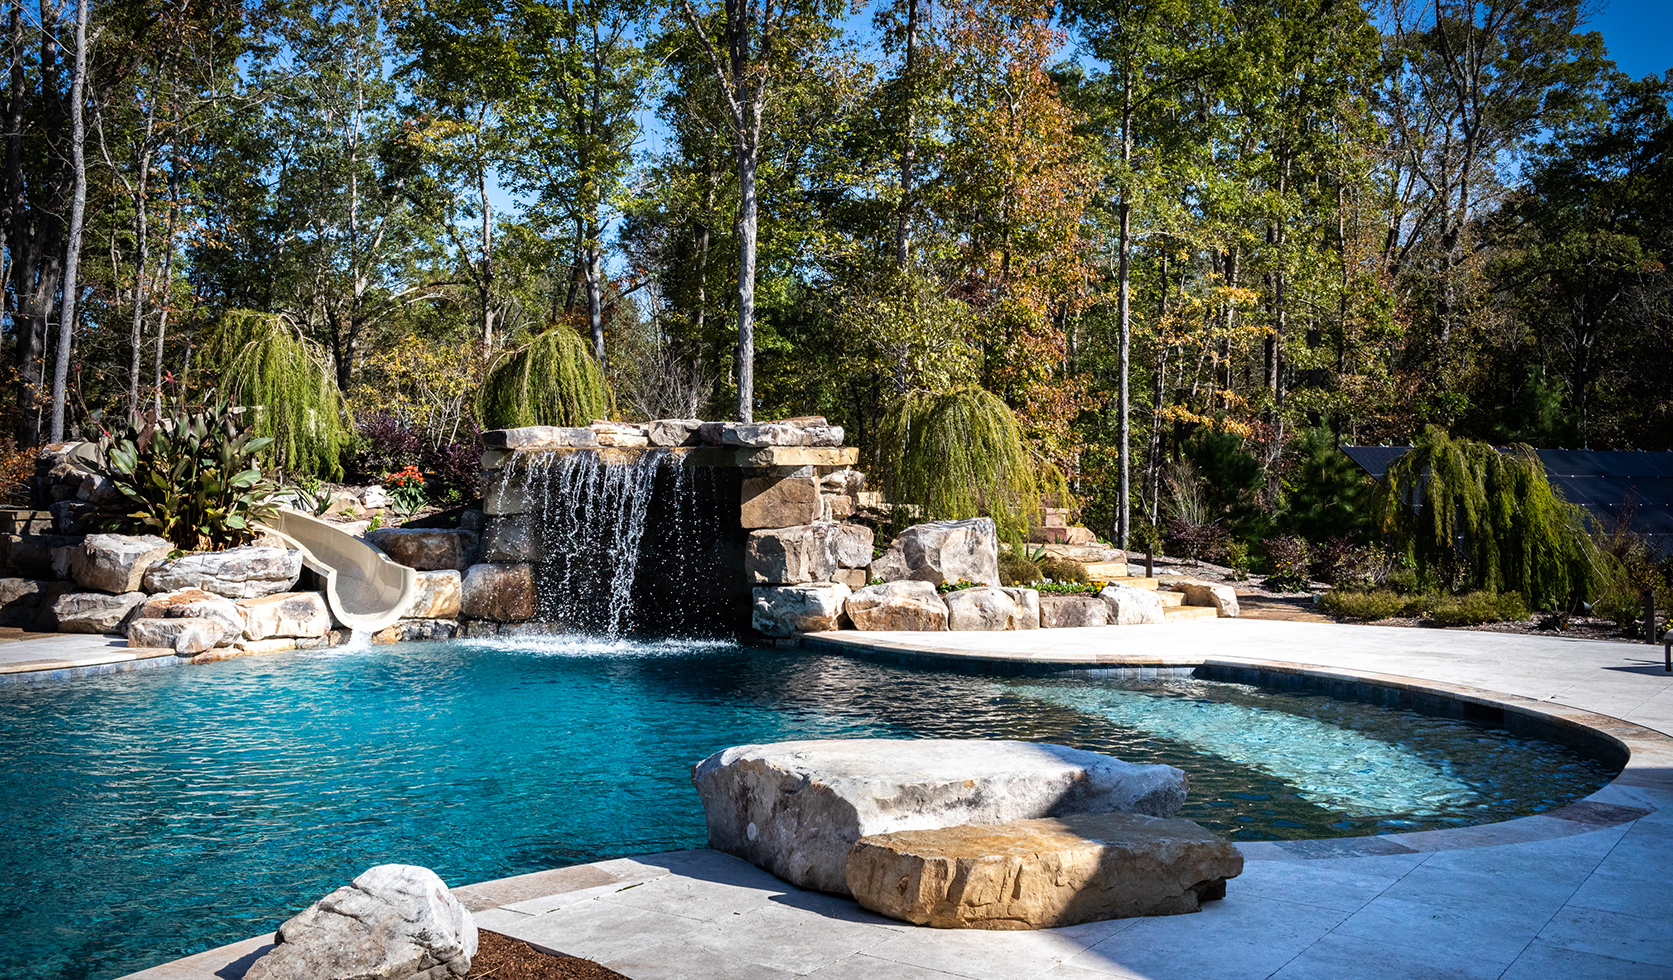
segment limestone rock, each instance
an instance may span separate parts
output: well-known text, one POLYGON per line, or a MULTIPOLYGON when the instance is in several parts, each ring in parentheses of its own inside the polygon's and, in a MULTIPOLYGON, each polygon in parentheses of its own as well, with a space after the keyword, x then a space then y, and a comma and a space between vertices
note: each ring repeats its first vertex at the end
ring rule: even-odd
POLYGON ((232 600, 198 589, 186 589, 150 597, 134 610, 130 624, 143 620, 181 619, 185 618, 215 621, 222 629, 217 645, 230 645, 243 634, 246 624, 243 610, 232 600))
POLYGON ((812 524, 821 517, 821 501, 816 482, 810 477, 777 478, 768 476, 744 478, 741 489, 740 526, 746 529, 779 528, 812 524))
POLYGON ((475 563, 479 547, 479 537, 473 532, 454 529, 398 528, 383 528, 369 534, 368 539, 397 563, 422 571, 449 569, 463 570, 475 563))
POLYGON ((1100 597, 1089 595, 1061 595, 1048 593, 1040 595, 1040 627, 1045 628, 1070 628, 1108 626, 1108 606, 1100 597))
POLYGON ((893 581, 910 579, 930 582, 937 585, 962 579, 981 584, 997 587, 1001 584, 998 569, 998 540, 996 527, 990 517, 964 520, 936 521, 910 526, 898 536, 883 556, 870 564, 870 577, 893 581))
POLYGON ((728 430, 734 429, 740 423, 730 422, 702 422, 699 427, 699 437, 702 444, 710 446, 720 446, 724 444, 728 430))
POLYGON ((147 570, 152 564, 165 558, 175 548, 169 540, 153 535, 135 536, 115 534, 92 534, 70 552, 70 576, 84 588, 113 593, 139 591, 147 570))
POLYGON ((1036 629, 1040 627, 1040 593, 1034 589, 1015 587, 1007 587, 1003 589, 1012 599, 1016 608, 1012 628, 1018 630, 1036 629))
POLYGON ((217 620, 187 617, 134 619, 128 627, 127 636, 131 648, 167 648, 182 656, 191 656, 209 651, 223 642, 227 635, 225 624, 217 620))
POLYGON ((821 494, 821 520, 840 521, 851 517, 856 511, 854 498, 848 495, 832 494, 821 494))
POLYGON ((599 446, 628 448, 635 447, 645 447, 650 443, 646 426, 604 421, 595 421, 590 425, 599 446))
POLYGON ((800 741, 734 747, 715 754, 693 768, 692 781, 704 803, 710 847, 739 856, 798 886, 847 895, 847 853, 860 838, 876 834, 1094 812, 1130 812, 1169 816, 1185 801, 1186 775, 1172 766, 1131 764, 1106 755, 1051 744, 1014 741, 853 739, 800 741))
POLYGON ((540 543, 539 534, 530 515, 522 514, 489 519, 481 541, 481 560, 485 562, 516 562, 529 561, 536 558, 540 543))
POLYGON ((332 626, 332 616, 324 595, 317 592, 292 592, 242 600, 238 604, 245 616, 244 638, 251 641, 281 637, 322 637, 328 635, 332 626))
POLYGON ((1085 922, 1140 916, 1199 912, 1201 900, 1224 897, 1227 879, 1240 875, 1244 858, 1235 846, 1189 820, 1160 818, 1128 813, 1088 813, 987 825, 908 831, 863 837, 848 856, 846 881, 858 904, 892 918, 932 927, 1013 930, 1065 927, 1085 922))
POLYGON ((828 581, 836 568, 833 525, 816 523, 792 527, 751 531, 746 544, 745 557, 746 580, 753 585, 786 585, 828 581))
POLYGON ((821 478, 822 493, 839 494, 854 497, 865 489, 866 477, 863 472, 849 467, 844 467, 827 474, 821 478))
POLYGON ((596 434, 591 427, 530 426, 509 429, 489 430, 481 433, 478 440, 480 447, 486 450, 505 450, 564 447, 595 447, 599 445, 596 434))
POLYGON ((875 536, 872 528, 858 524, 838 524, 833 528, 835 556, 839 567, 849 569, 866 569, 873 559, 875 536))
POLYGON ((1186 605, 1215 607, 1218 618, 1236 618, 1240 612, 1235 591, 1231 586, 1223 584, 1188 580, 1179 582, 1173 586, 1174 590, 1184 593, 1186 605))
POLYGON ((423 619, 454 620, 460 616, 462 597, 462 575, 456 569, 418 572, 414 598, 402 615, 404 619, 423 619))
POLYGON ((907 580, 867 586, 854 592, 847 600, 845 611, 857 630, 872 631, 945 631, 948 627, 948 608, 932 585, 927 582, 907 580))
POLYGON ((650 421, 646 428, 650 445, 661 447, 677 447, 698 445, 702 442, 700 431, 703 421, 696 419, 665 419, 650 421))
POLYGON ((866 587, 869 583, 867 579, 867 574, 865 568, 840 568, 834 573, 831 580, 845 585, 852 591, 866 587))
POLYGON ((460 636, 460 623, 454 618, 448 619, 404 619, 370 636, 370 642, 376 644, 429 641, 452 639, 460 636))
POLYGON ((1106 586, 1098 596, 1106 603, 1109 625, 1120 625, 1160 624, 1165 622, 1162 599, 1155 591, 1117 584, 1106 586))
POLYGON ((536 600, 532 566, 527 564, 477 564, 466 571, 461 582, 461 615, 467 618, 492 620, 498 622, 520 622, 532 618, 535 612, 536 600))
POLYGON ((363 507, 370 510, 379 510, 392 506, 393 501, 387 490, 383 486, 373 485, 360 490, 358 497, 363 507))
POLYGON ((768 636, 787 637, 797 633, 830 631, 838 629, 845 602, 850 593, 849 587, 839 583, 811 583, 799 585, 753 588, 752 627, 768 636))
POLYGON ((50 607, 55 630, 68 633, 105 634, 116 632, 136 606, 146 599, 145 593, 136 591, 117 595, 101 593, 67 593, 58 597, 50 607))
POLYGON ((275 936, 275 947, 249 967, 244 980, 439 980, 466 975, 479 944, 474 918, 432 871, 421 867, 394 864, 375 866, 282 924, 275 936))
POLYGON ((1016 612, 1015 603, 1003 589, 984 586, 948 592, 942 598, 948 610, 947 629, 954 631, 1003 631, 1011 628, 1016 612))
POLYGON ((522 515, 528 508, 527 478, 510 470, 489 480, 484 494, 483 511, 488 516, 522 515))
POLYGON ((153 566, 144 577, 144 591, 155 593, 197 588, 233 599, 256 597, 290 590, 298 580, 303 565, 300 551, 258 546, 246 546, 218 552, 195 553, 153 566))

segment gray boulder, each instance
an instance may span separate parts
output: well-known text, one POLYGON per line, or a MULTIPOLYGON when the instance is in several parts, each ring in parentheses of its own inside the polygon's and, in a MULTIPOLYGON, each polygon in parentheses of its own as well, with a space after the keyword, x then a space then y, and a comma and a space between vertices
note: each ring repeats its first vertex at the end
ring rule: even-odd
POLYGON ((1041 594, 1039 598, 1040 624, 1041 628, 1077 628, 1106 626, 1109 621, 1109 608, 1100 597, 1089 595, 1073 595, 1041 594))
POLYGON ((590 427, 529 426, 509 429, 490 430, 482 432, 479 437, 479 445, 486 450, 503 450, 563 447, 595 447, 599 445, 596 435, 590 427))
POLYGON ((302 567, 302 557, 299 551, 263 546, 246 546, 218 552, 195 553, 153 566, 144 577, 144 591, 153 593, 195 588, 233 599, 251 598, 290 590, 298 580, 302 567))
POLYGON ((786 585, 829 581, 837 568, 834 526, 825 522, 798 526, 752 531, 748 537, 745 554, 745 577, 751 585, 786 585))
POLYGON ((246 625, 244 613, 233 600, 197 589, 187 589, 151 597, 136 608, 130 621, 130 626, 142 620, 195 619, 214 621, 220 625, 222 631, 213 645, 229 645, 243 633, 246 625))
POLYGON ((935 521, 909 527, 898 536, 883 556, 869 565, 869 576, 887 581, 918 580, 937 585, 962 580, 997 587, 1001 584, 998 569, 998 538, 994 522, 987 517, 963 520, 935 521))
POLYGON ((59 596, 50 607, 55 630, 68 633, 105 634, 117 632, 130 614, 146 597, 143 592, 131 592, 120 595, 111 595, 103 593, 69 593, 59 596))
POLYGON ((908 580, 867 586, 854 592, 846 601, 845 609, 856 630, 868 631, 942 631, 948 629, 948 608, 932 585, 928 582, 908 580))
POLYGON ((44 593, 54 583, 28 578, 0 578, 0 626, 28 627, 39 615, 44 593))
POLYGON ((174 547, 168 540, 153 535, 135 536, 115 534, 92 534, 70 551, 70 576, 80 585, 86 588, 113 593, 137 592, 142 586, 145 573, 151 565, 167 557, 174 547))
POLYGON ((1016 612, 1011 629, 1022 630, 1038 629, 1040 625, 1040 593, 1034 589, 1018 587, 1007 587, 1003 590, 1011 597, 1016 607, 1016 612))
POLYGON ((127 635, 130 648, 167 648, 182 656, 191 656, 208 651, 222 643, 227 634, 224 624, 215 619, 183 618, 133 619, 128 628, 127 635))
POLYGON ((941 596, 948 610, 947 629, 954 631, 1002 631, 1011 629, 1016 613, 1015 603, 1004 590, 985 586, 954 591, 941 596))
POLYGON ((603 447, 616 447, 621 448, 644 447, 649 444, 647 426, 603 421, 594 421, 591 426, 599 445, 603 447))
POLYGON ((1109 585, 1102 590, 1099 597, 1106 603, 1109 625, 1120 625, 1160 624, 1166 622, 1161 598, 1156 591, 1121 585, 1109 585))
POLYGON ((534 560, 539 550, 540 537, 531 515, 521 514, 491 518, 482 537, 481 562, 518 562, 534 560))
POLYGON ((873 559, 875 533, 871 528, 863 525, 846 523, 836 525, 833 531, 833 543, 836 560, 840 568, 865 569, 873 559))
POLYGON ((664 419, 650 421, 646 427, 650 446, 662 447, 681 447, 701 444, 700 428, 703 424, 702 420, 694 419, 664 419))
POLYGON ((772 637, 788 637, 797 633, 837 630, 850 589, 842 583, 809 583, 792 586, 753 588, 752 627, 772 637))
POLYGON ((854 739, 803 741, 733 747, 715 754, 693 767, 692 781, 704 803, 710 847, 744 858, 799 887, 847 895, 846 867, 849 851, 860 838, 876 834, 1084 813, 1129 812, 1168 817, 1185 801, 1188 780, 1181 770, 1165 765, 1135 765, 1106 755, 1049 744, 1014 741, 854 739))
POLYGON ((282 924, 275 936, 275 947, 249 967, 244 980, 433 980, 466 976, 478 947, 478 933, 472 916, 433 872, 422 867, 392 864, 375 866, 282 924))

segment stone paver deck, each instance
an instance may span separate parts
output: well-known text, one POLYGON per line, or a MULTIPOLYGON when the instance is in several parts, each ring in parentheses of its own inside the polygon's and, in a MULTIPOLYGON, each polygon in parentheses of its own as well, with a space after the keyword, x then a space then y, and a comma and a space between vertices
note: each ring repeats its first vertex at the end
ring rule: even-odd
MULTIPOLYGON (((808 646, 873 656, 977 659, 993 670, 1061 664, 1092 671, 1121 665, 1286 664, 1323 676, 1371 676, 1384 683, 1588 725, 1629 748, 1633 756, 1622 776, 1584 802, 1553 813, 1461 830, 1338 840, 1240 845, 1249 861, 1224 898, 1195 915, 1123 920, 1026 933, 934 930, 878 918, 849 900, 797 890, 738 859, 704 850, 642 856, 544 872, 457 889, 484 926, 556 951, 595 959, 636 980, 818 978, 822 980, 1099 980, 1240 980, 1244 978, 1541 978, 1632 980, 1673 978, 1673 932, 1663 906, 1673 858, 1673 679, 1662 671, 1659 648, 1557 638, 1299 623, 1222 620, 1204 623, 992 634, 830 634, 809 638, 808 646)), ((137 980, 236 980, 268 941, 263 936, 132 975, 137 980)))

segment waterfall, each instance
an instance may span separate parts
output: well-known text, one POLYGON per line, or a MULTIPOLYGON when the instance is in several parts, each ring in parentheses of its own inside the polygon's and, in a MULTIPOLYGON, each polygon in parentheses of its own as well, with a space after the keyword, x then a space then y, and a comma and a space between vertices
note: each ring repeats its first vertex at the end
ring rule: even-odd
POLYGON ((699 485, 703 481, 668 448, 627 451, 589 450, 532 452, 515 456, 503 471, 501 490, 521 489, 525 505, 528 532, 534 548, 539 618, 566 630, 615 636, 641 629, 651 620, 665 628, 685 633, 706 578, 714 579, 702 537, 718 527, 699 485))

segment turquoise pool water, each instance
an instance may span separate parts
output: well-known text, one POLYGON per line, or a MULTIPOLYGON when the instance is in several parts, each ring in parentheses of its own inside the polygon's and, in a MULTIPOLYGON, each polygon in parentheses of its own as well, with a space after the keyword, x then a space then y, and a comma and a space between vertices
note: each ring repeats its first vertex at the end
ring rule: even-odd
POLYGON ((1101 682, 990 678, 888 666, 817 654, 744 650, 728 643, 575 641, 464 642, 294 654, 0 689, 0 923, 0 970, 9 976, 101 980, 261 932, 370 865, 393 861, 426 865, 456 885, 607 857, 703 845, 701 805, 687 780, 690 764, 727 745, 803 737, 890 735, 1032 738, 1106 751, 1130 760, 1176 764, 1191 775, 1191 797, 1183 813, 1238 840, 1326 837, 1466 825, 1538 812, 1587 795, 1614 773, 1563 747, 1458 722, 1344 701, 1197 681, 1129 688, 1101 682))

